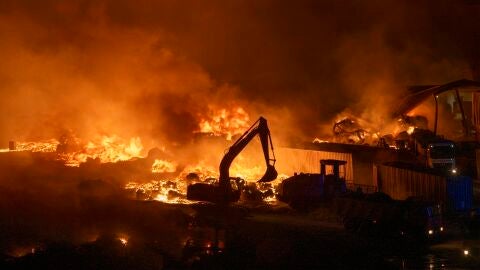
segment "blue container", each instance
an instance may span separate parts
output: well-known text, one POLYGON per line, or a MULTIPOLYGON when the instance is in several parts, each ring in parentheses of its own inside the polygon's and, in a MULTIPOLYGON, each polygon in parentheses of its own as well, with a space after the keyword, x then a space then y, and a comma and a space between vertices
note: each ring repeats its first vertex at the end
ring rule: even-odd
POLYGON ((473 198, 473 182, 471 177, 467 176, 453 176, 447 178, 447 206, 450 210, 458 212, 463 212, 468 211, 472 208, 473 198))

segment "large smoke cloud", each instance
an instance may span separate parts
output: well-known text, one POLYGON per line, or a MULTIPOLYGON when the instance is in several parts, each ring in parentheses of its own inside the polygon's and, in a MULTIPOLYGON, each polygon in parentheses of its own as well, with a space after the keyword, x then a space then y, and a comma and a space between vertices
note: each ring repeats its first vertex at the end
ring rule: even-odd
POLYGON ((364 108, 387 104, 409 84, 443 83, 461 78, 471 78, 470 67, 478 69, 478 23, 473 19, 478 12, 478 5, 471 1, 420 1, 412 2, 382 1, 378 3, 366 3, 362 1, 199 1, 53 1, 7 1, 0 3, 0 87, 1 91, 0 108, 1 141, 12 139, 33 139, 37 137, 55 137, 69 129, 84 137, 101 133, 140 136, 145 140, 185 142, 197 127, 198 115, 207 112, 208 104, 231 106, 235 103, 246 107, 251 116, 262 114, 271 119, 273 132, 277 134, 313 137, 319 132, 319 128, 339 112, 349 107, 364 113, 364 108))

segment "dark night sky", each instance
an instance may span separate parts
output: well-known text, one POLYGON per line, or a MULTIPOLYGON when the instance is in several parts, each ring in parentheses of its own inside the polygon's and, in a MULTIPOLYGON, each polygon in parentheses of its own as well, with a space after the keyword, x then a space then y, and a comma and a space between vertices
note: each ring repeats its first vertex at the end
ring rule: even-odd
POLYGON ((253 121, 260 113, 272 120, 274 131, 310 137, 320 134, 323 124, 330 123, 335 116, 346 109, 366 117, 387 112, 395 98, 407 85, 444 83, 463 78, 472 79, 471 66, 478 66, 480 35, 478 18, 480 6, 476 1, 392 1, 276 1, 272 0, 252 1, 133 1, 121 0, 101 1, 5 0, 0 3, 0 90, 2 94, 0 112, 1 140, 54 137, 66 129, 72 129, 81 136, 110 132, 130 136, 137 135, 150 138, 187 140, 181 136, 196 129, 198 115, 208 114, 208 106, 226 107, 238 104, 246 108, 253 121))

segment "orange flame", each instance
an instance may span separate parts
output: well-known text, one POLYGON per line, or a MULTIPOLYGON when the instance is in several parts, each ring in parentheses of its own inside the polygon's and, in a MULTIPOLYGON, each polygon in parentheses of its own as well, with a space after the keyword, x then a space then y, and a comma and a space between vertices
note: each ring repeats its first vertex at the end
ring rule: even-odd
POLYGON ((106 136, 103 136, 94 141, 89 141, 84 148, 77 152, 61 154, 61 159, 64 160, 67 166, 78 166, 82 163, 86 162, 88 158, 95 159, 99 159, 101 163, 123 161, 131 159, 135 157, 141 157, 141 153, 143 149, 141 141, 139 137, 133 137, 127 142, 116 135, 110 137, 106 136))
MULTIPOLYGON (((86 162, 88 158, 95 159, 99 159, 101 163, 122 161, 131 159, 135 157, 141 157, 141 153, 143 149, 142 143, 139 137, 135 137, 125 140, 115 135, 111 136, 102 136, 94 140, 88 142, 74 151, 62 153, 57 151, 60 144, 60 142, 54 139, 46 141, 30 142, 16 142, 16 151, 49 152, 57 152, 57 159, 64 161, 67 166, 78 166, 82 163, 86 162)), ((11 151, 6 149, 2 149, 2 152, 11 151)))
POLYGON ((177 169, 177 163, 163 160, 156 159, 153 164, 152 167, 152 173, 158 173, 171 172, 175 172, 177 169))
POLYGON ((16 151, 22 151, 43 152, 55 152, 59 143, 57 140, 52 139, 50 140, 34 142, 17 142, 16 145, 16 151))
POLYGON ((126 246, 128 242, 128 239, 126 238, 121 237, 117 239, 119 239, 119 240, 122 244, 122 245, 126 246))
POLYGON ((410 126, 409 128, 408 126, 407 132, 409 135, 413 134, 414 130, 415 130, 415 126, 410 126))
POLYGON ((199 123, 199 131, 206 133, 212 133, 215 135, 226 135, 227 140, 231 140, 233 135, 243 133, 249 126, 249 116, 245 110, 241 107, 237 106, 232 107, 227 109, 211 109, 208 118, 202 118, 199 123))
MULTIPOLYGON (((123 161, 142 156, 143 146, 139 137, 133 137, 127 140, 115 135, 110 136, 99 136, 86 142, 72 136, 60 141, 56 140, 33 142, 16 142, 16 151, 49 152, 56 153, 56 159, 63 161, 66 166, 79 166, 90 159, 95 159, 102 163, 123 161)), ((193 202, 186 200, 187 185, 195 182, 201 182, 213 184, 218 181, 218 170, 217 165, 212 165, 204 159, 195 164, 187 164, 176 178, 157 180, 166 173, 177 173, 179 167, 177 162, 169 160, 155 159, 150 169, 154 176, 150 179, 137 179, 142 181, 127 183, 124 188, 135 193, 136 198, 142 200, 155 200, 170 203, 179 203, 188 204, 193 202)), ((233 106, 227 109, 211 109, 211 116, 203 118, 199 123, 199 127, 202 132, 208 132, 231 139, 232 135, 243 133, 249 126, 249 116, 243 108, 237 106, 233 106)), ((250 181, 255 181, 261 178, 265 170, 263 165, 245 165, 242 156, 238 156, 237 162, 233 163, 230 169, 230 176, 250 181)), ((268 201, 276 200, 274 195, 263 200, 268 201)), ((260 191, 261 185, 256 185, 260 191)), ((7 148, 0 151, 9 151, 7 148)))
MULTIPOLYGON (((427 118, 420 114, 415 114, 413 110, 406 115, 387 121, 377 122, 370 122, 357 116, 349 114, 340 114, 337 118, 333 127, 333 136, 327 140, 316 138, 312 141, 315 143, 328 143, 330 141, 341 143, 360 144, 375 146, 379 145, 382 139, 389 138, 387 139, 393 138, 394 139, 406 133, 411 136, 416 128, 424 129, 428 129, 428 123, 427 118)), ((394 145, 390 145, 391 148, 396 148, 394 145)))
MULTIPOLYGON (((203 161, 198 164, 186 166, 184 170, 176 178, 159 180, 153 180, 146 182, 130 182, 126 184, 124 188, 133 193, 137 200, 155 200, 170 204, 188 204, 195 203, 186 199, 187 187, 190 183, 199 182, 214 184, 218 181, 218 172, 214 167, 206 165, 203 161), (188 177, 192 174, 196 175, 193 179, 188 177)), ((264 166, 256 166, 249 168, 245 168, 238 164, 233 164, 230 171, 232 177, 238 177, 247 181, 256 181, 262 176, 265 170, 264 166)), ((159 172, 168 172, 165 170, 176 170, 176 163, 160 160, 156 160, 152 168, 152 172, 158 164, 159 172)), ((280 180, 289 177, 285 175, 281 175, 276 181, 267 187, 273 190, 272 196, 266 196, 263 200, 266 202, 276 202, 274 185, 280 180)), ((262 185, 255 183, 259 192, 264 192, 262 185)))
POLYGON ((186 197, 187 183, 183 181, 179 181, 178 179, 173 181, 166 180, 156 181, 152 181, 145 183, 130 182, 126 184, 125 189, 135 192, 136 200, 153 200, 160 201, 165 203, 174 204, 182 203, 183 204, 189 204, 193 202, 187 200, 186 197))

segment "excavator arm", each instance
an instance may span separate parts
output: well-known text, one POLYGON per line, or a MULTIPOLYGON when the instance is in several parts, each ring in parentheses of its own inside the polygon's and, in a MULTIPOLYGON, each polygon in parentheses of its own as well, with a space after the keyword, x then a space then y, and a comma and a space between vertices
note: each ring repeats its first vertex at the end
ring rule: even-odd
POLYGON ((230 147, 224 156, 220 164, 220 176, 219 180, 220 186, 229 186, 230 184, 229 170, 231 165, 234 160, 240 153, 256 135, 259 135, 267 169, 264 175, 258 182, 267 182, 275 180, 277 175, 276 171, 274 167, 276 161, 273 150, 273 146, 266 118, 261 117, 230 147), (270 160, 269 151, 269 144, 271 148, 273 158, 270 160))
POLYGON ((278 174, 274 167, 275 163, 275 159, 272 142, 266 118, 260 117, 227 151, 221 161, 219 169, 220 170, 219 185, 217 186, 199 183, 188 186, 187 191, 187 199, 206 201, 218 203, 226 203, 236 201, 239 199, 240 194, 231 189, 229 170, 231 165, 234 160, 256 135, 258 135, 260 139, 265 160, 266 166, 266 171, 262 178, 257 182, 269 182, 275 180, 278 174), (269 145, 272 153, 272 158, 270 158, 269 149, 269 145))

